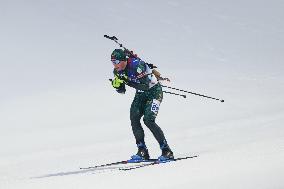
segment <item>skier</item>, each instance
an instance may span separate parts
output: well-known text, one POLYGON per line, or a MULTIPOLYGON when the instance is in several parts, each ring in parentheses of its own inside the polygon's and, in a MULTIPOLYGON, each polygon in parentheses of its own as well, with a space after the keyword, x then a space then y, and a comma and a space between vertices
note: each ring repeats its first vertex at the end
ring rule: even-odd
POLYGON ((113 64, 114 68, 114 78, 112 81, 112 85, 118 93, 124 94, 126 91, 125 84, 136 89, 136 93, 130 109, 130 117, 132 129, 133 133, 135 137, 138 150, 136 155, 131 156, 132 159, 137 160, 146 160, 150 158, 147 147, 144 140, 145 137, 143 129, 140 122, 141 117, 144 116, 143 120, 145 124, 150 130, 159 144, 162 151, 162 155, 158 158, 161 160, 174 159, 173 153, 168 144, 163 132, 160 127, 156 124, 155 120, 159 110, 160 104, 163 98, 163 93, 162 88, 158 80, 170 80, 167 78, 162 78, 159 72, 155 69, 151 69, 149 65, 143 61, 127 51, 122 49, 115 49, 111 55, 111 60, 113 64))

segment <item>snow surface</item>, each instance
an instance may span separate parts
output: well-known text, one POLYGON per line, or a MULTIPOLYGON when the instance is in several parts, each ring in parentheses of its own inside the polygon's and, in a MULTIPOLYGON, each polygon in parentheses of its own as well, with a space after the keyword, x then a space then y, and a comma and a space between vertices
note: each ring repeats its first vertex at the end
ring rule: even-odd
MULTIPOLYGON (((284 189, 284 63, 284 0, 247 0, 229 1, 221 0, 209 1, 175 0, 138 1, 124 0, 120 1, 74 0, 70 1, 58 0, 34 1, 0 0, 0 189, 7 189, 102 188, 145 189, 171 188, 218 189, 238 188, 247 189, 284 189), (223 99, 224 103, 188 94, 186 99, 165 93, 157 121, 162 128, 176 156, 199 155, 198 158, 125 172, 119 171, 115 165, 113 169, 102 169, 90 171, 81 171, 79 167, 124 160, 137 151, 129 120, 129 109, 135 90, 128 88, 125 95, 117 94, 110 85, 108 79, 112 77, 112 66, 110 62, 110 52, 118 46, 111 41, 103 38, 103 34, 116 35, 125 46, 134 50, 145 60, 158 66, 161 74, 172 79, 167 85, 223 99)), ((160 155, 160 150, 150 131, 145 128, 147 145, 153 158, 160 155)))

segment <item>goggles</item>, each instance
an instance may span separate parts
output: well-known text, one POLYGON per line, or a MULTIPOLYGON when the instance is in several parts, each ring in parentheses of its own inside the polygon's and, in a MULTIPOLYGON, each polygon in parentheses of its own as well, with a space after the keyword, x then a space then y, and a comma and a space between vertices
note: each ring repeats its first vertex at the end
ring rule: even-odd
POLYGON ((119 64, 120 62, 120 60, 113 59, 111 60, 113 64, 119 64))

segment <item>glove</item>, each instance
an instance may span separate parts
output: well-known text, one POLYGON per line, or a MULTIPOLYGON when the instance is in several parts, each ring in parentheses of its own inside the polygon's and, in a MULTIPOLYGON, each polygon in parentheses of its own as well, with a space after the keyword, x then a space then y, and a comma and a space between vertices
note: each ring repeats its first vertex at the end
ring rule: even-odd
POLYGON ((116 89, 120 87, 121 87, 121 85, 125 84, 125 81, 121 79, 116 76, 115 77, 112 81, 112 86, 116 89))
POLYGON ((115 76, 115 77, 112 81, 112 85, 116 90, 118 93, 124 93, 126 92, 125 85, 125 81, 121 79, 117 76, 115 76))

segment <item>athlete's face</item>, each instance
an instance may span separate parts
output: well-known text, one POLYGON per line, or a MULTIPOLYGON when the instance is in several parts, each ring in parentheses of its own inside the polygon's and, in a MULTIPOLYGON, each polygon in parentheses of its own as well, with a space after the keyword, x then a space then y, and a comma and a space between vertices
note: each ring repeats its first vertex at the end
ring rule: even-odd
POLYGON ((121 71, 125 69, 127 64, 127 61, 122 61, 114 60, 113 62, 112 60, 115 69, 118 71, 121 71))

